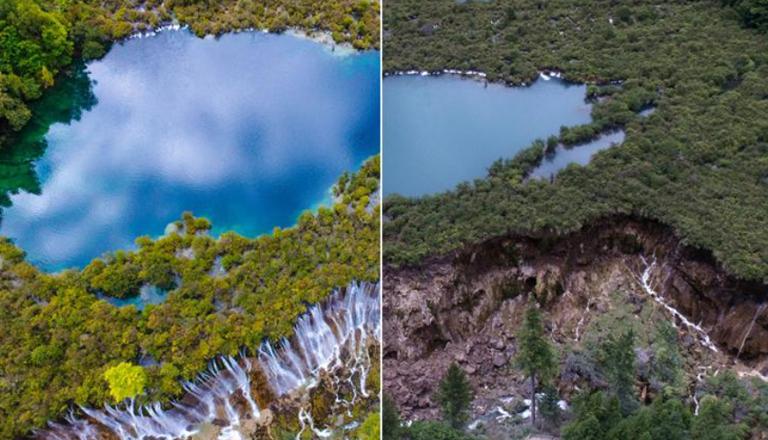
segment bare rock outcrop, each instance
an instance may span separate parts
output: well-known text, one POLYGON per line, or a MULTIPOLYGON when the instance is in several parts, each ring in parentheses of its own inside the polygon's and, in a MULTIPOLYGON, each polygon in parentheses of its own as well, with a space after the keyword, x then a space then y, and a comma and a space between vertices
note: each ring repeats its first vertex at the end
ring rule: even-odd
MULTIPOLYGON (((395 399, 407 420, 438 417, 439 411, 433 397, 438 382, 451 362, 456 362, 467 372, 479 398, 474 402, 476 414, 483 413, 502 397, 517 393, 523 387, 522 378, 510 364, 516 350, 515 337, 530 294, 547 310, 549 331, 554 342, 563 345, 578 343, 587 321, 611 308, 611 298, 616 295, 638 311, 653 304, 638 282, 647 259, 654 258, 659 267, 655 290, 691 321, 703 327, 719 349, 719 362, 728 362, 736 357, 761 374, 768 375, 768 306, 768 287, 760 283, 740 280, 728 275, 709 254, 683 246, 669 228, 651 221, 626 217, 612 217, 593 224, 577 232, 561 236, 513 236, 499 237, 426 262, 418 267, 396 268, 385 266, 384 299, 384 389, 395 399)), ((687 346, 692 351, 706 352, 691 334, 687 346)), ((681 325, 682 339, 686 341, 685 328, 681 325)))

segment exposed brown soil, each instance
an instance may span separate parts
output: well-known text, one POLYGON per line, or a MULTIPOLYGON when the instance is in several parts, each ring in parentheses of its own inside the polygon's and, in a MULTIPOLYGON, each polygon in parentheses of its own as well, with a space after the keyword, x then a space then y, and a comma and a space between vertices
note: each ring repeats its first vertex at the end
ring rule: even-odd
MULTIPOLYGON (((768 287, 760 283, 740 280, 727 274, 708 253, 682 245, 671 229, 652 221, 626 217, 613 217, 601 220, 575 233, 561 236, 514 236, 500 237, 427 262, 419 267, 401 268, 384 267, 384 388, 395 400, 406 419, 434 418, 440 415, 432 397, 438 382, 450 363, 456 361, 466 370, 478 395, 473 408, 473 415, 488 414, 501 399, 521 393, 523 377, 509 364, 515 353, 515 337, 529 293, 535 295, 544 307, 552 339, 559 346, 577 346, 589 321, 615 306, 616 298, 636 311, 634 319, 639 319, 644 308, 652 307, 654 319, 674 319, 653 301, 640 285, 639 278, 651 258, 657 263, 653 276, 654 290, 683 315, 706 331, 718 348, 717 354, 706 347, 695 332, 678 322, 681 345, 689 362, 687 368, 692 378, 698 368, 734 368, 741 372, 768 375, 768 305, 768 287)), ((577 378, 562 377, 560 387, 566 397, 577 378)))

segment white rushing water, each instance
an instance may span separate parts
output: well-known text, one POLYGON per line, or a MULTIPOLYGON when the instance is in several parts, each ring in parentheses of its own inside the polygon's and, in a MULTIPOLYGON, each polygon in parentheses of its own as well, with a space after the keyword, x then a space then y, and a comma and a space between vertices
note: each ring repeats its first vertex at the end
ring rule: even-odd
MULTIPOLYGON (((186 393, 182 401, 174 402, 169 409, 158 403, 138 407, 132 399, 120 406, 106 406, 102 409, 80 408, 86 417, 78 418, 71 413, 63 423, 51 423, 48 430, 37 433, 37 438, 63 440, 98 440, 108 433, 126 440, 159 439, 185 439, 197 434, 204 424, 225 422, 218 436, 219 440, 242 439, 239 429, 245 419, 259 420, 263 409, 258 406, 252 394, 250 373, 257 367, 265 375, 272 393, 278 397, 291 393, 304 391, 317 385, 321 371, 327 371, 336 383, 348 382, 353 390, 352 401, 346 402, 337 396, 336 402, 344 406, 350 406, 359 395, 368 396, 365 384, 370 365, 367 347, 370 339, 381 340, 379 284, 352 283, 346 289, 334 291, 324 304, 312 306, 307 313, 298 318, 292 337, 281 340, 276 347, 266 341, 257 349, 255 359, 243 353, 238 357, 223 356, 212 361, 207 370, 199 375, 196 380, 182 383, 186 393)), ((298 415, 302 430, 311 429, 317 437, 329 437, 333 432, 330 428, 317 428, 307 408, 301 408, 298 415)))
POLYGON ((652 279, 653 271, 657 266, 655 258, 649 263, 643 256, 642 258, 645 268, 642 274, 639 278, 643 290, 674 317, 672 324, 677 328, 677 321, 681 322, 692 333, 697 336, 701 344, 708 348, 717 354, 718 350, 712 341, 707 332, 698 324, 692 322, 684 315, 666 301, 652 286, 652 279))

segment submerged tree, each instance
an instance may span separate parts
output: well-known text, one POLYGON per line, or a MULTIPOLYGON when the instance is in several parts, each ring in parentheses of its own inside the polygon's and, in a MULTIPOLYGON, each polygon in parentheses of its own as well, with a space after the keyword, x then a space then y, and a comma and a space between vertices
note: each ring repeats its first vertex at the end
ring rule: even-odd
POLYGON ((468 410, 473 397, 473 392, 464 372, 456 363, 452 363, 443 379, 440 382, 437 395, 437 399, 442 408, 443 416, 446 422, 455 429, 460 429, 464 427, 469 415, 468 410))
POLYGON ((541 314, 535 303, 531 301, 528 306, 522 328, 518 337, 519 341, 518 354, 516 360, 517 364, 531 381, 531 416, 532 424, 536 424, 536 392, 538 384, 545 383, 554 375, 557 366, 554 349, 545 336, 541 314))

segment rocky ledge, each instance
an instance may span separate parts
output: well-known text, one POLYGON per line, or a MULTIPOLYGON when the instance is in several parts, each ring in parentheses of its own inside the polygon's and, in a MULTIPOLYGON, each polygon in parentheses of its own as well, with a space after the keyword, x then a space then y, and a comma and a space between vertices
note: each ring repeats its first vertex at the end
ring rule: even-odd
MULTIPOLYGON (((432 260, 418 267, 398 268, 385 267, 384 300, 384 390, 394 398, 406 419, 436 418, 439 413, 433 397, 438 382, 450 363, 457 361, 469 375, 478 396, 473 404, 474 416, 492 413, 497 403, 521 394, 522 376, 509 364, 515 353, 515 337, 529 293, 534 295, 545 310, 552 339, 560 347, 578 345, 588 322, 617 306, 617 301, 634 311, 634 317, 640 320, 642 310, 652 308, 655 316, 676 322, 690 380, 694 380, 699 369, 734 368, 742 374, 768 375, 768 287, 758 282, 741 280, 727 274, 709 253, 682 245, 670 228, 653 221, 628 217, 605 218, 575 233, 561 236, 511 236, 499 237, 432 260), (654 298, 643 286, 642 274, 646 273, 658 298, 654 298)), ((565 383, 570 379, 564 374, 559 387, 565 397, 575 388, 565 383)))

